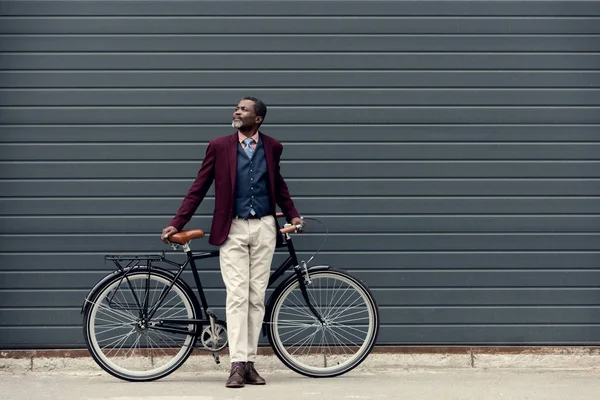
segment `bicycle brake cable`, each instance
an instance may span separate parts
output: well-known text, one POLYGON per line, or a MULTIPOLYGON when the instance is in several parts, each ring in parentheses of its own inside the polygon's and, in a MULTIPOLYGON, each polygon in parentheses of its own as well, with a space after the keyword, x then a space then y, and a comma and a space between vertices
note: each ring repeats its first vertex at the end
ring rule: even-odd
POLYGON ((314 253, 306 263, 307 264, 309 264, 318 253, 319 253, 326 243, 328 238, 329 233, 327 227, 321 220, 314 218, 306 217, 301 218, 304 220, 308 220, 315 221, 319 223, 324 227, 325 231, 325 238, 323 242, 316 252, 314 253))

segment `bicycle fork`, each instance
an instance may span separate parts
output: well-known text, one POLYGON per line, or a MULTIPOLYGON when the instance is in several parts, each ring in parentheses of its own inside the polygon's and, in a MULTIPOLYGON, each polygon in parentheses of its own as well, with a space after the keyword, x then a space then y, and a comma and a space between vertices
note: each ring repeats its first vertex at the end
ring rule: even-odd
POLYGON ((308 271, 306 263, 304 261, 299 265, 293 268, 298 276, 299 284, 304 300, 313 314, 319 321, 321 324, 325 324, 325 321, 322 316, 318 311, 313 305, 309 299, 307 287, 312 285, 308 271))
MULTIPOLYGON (((318 310, 314 306, 310 299, 309 292, 309 288, 312 284, 306 262, 302 261, 300 265, 296 265, 293 269, 295 273, 301 290, 302 296, 310 311, 321 324, 325 325, 326 321, 318 310)), ((273 322, 264 321, 263 323, 262 332, 263 336, 266 336, 267 334, 268 325, 273 322)))

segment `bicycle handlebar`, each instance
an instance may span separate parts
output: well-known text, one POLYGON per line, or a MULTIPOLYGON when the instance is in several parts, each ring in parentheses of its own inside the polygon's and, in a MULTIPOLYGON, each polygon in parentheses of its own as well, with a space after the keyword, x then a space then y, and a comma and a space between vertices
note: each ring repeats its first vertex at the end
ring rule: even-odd
MULTIPOLYGON (((169 237, 170 242, 182 245, 189 243, 192 239, 201 238, 205 236, 204 230, 196 229, 194 230, 183 230, 169 237)), ((298 233, 303 231, 303 225, 289 225, 291 226, 286 226, 280 229, 281 234, 292 233, 298 233)), ((276 214, 277 217, 282 217, 285 215, 281 212, 276 214)))
POLYGON ((280 229, 280 231, 282 234, 291 233, 297 233, 298 231, 302 231, 303 225, 291 225, 280 229))
MULTIPOLYGON (((291 225, 280 229, 281 234, 292 233, 298 233, 303 231, 303 225, 291 225)), ((280 212, 276 212, 276 218, 280 218, 285 217, 284 213, 280 212)))

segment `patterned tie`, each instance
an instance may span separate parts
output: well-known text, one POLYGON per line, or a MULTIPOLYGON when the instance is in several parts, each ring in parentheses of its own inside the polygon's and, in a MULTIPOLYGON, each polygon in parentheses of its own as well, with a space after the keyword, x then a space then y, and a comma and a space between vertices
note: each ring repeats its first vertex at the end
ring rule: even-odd
POLYGON ((245 152, 249 158, 252 158, 253 151, 252 144, 254 143, 254 139, 250 138, 246 138, 245 140, 244 138, 245 148, 245 152))
MULTIPOLYGON (((254 144, 254 139, 250 138, 246 138, 245 140, 244 138, 245 148, 245 152, 250 159, 252 158, 252 155, 254 151, 252 147, 253 142, 254 144)), ((250 213, 251 215, 255 215, 256 213, 253 208, 251 203, 250 213)))

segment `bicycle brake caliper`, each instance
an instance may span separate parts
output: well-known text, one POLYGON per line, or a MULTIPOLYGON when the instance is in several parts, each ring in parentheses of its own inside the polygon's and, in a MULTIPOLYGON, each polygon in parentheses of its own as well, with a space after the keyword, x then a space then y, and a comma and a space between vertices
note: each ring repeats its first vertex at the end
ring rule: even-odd
POLYGON ((305 261, 302 261, 301 265, 301 269, 304 279, 306 285, 310 285, 312 284, 308 271, 307 265, 305 261))

